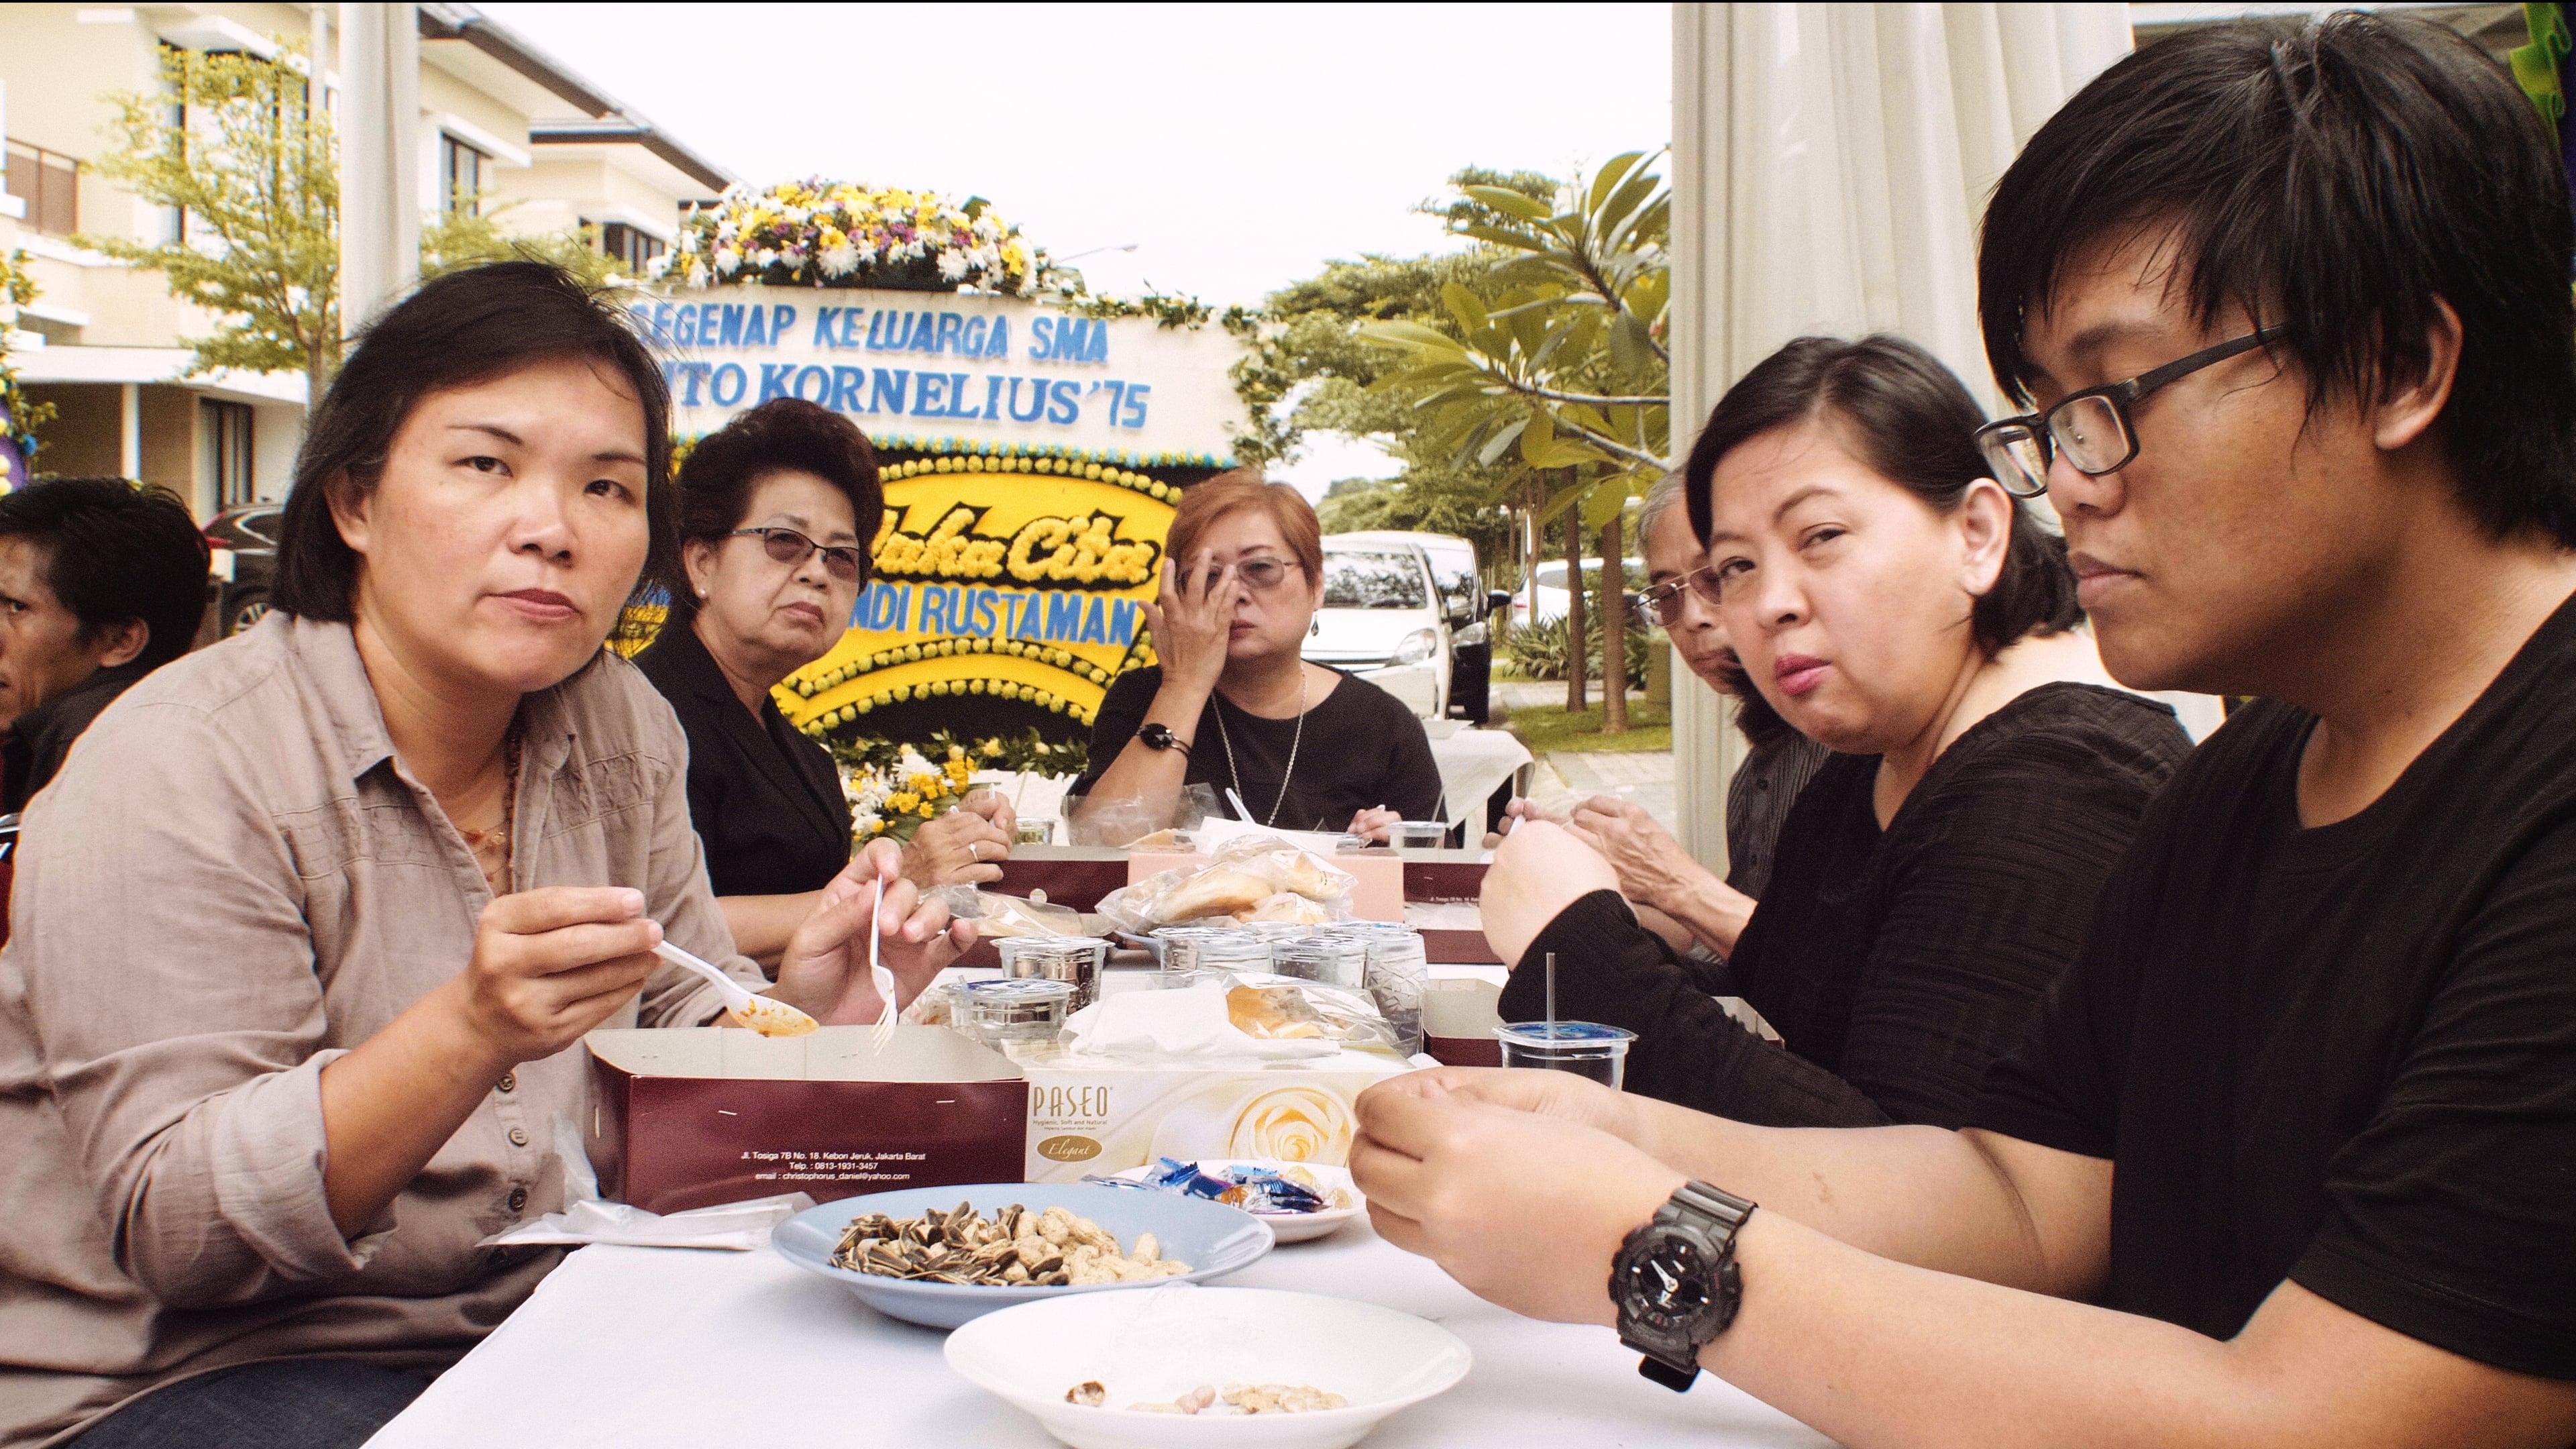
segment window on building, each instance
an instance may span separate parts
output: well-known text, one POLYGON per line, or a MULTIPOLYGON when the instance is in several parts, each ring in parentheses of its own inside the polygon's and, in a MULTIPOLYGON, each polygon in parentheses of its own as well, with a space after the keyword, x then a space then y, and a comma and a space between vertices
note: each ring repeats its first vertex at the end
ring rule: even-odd
POLYGON ((72 158, 13 138, 6 140, 6 184, 9 193, 26 201, 25 223, 40 234, 66 237, 78 232, 78 162, 72 158))
POLYGON ((665 244, 659 239, 640 229, 621 222, 607 222, 600 227, 601 249, 631 275, 644 276, 649 263, 665 252, 665 244))
POLYGON ((218 511, 256 500, 253 433, 254 415, 251 405, 206 399, 200 401, 200 474, 211 487, 218 511))
POLYGON ((471 213, 479 210, 479 200, 485 188, 490 158, 475 147, 442 132, 439 145, 441 193, 447 210, 454 213, 471 213))

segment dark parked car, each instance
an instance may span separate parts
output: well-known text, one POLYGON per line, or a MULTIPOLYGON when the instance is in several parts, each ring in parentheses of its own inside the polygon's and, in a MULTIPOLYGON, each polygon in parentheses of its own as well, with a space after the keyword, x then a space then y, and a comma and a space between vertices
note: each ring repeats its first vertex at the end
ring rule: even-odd
POLYGON ((209 546, 213 609, 218 637, 228 637, 251 627, 267 612, 274 571, 276 540, 283 504, 273 502, 240 506, 220 514, 202 530, 209 546))

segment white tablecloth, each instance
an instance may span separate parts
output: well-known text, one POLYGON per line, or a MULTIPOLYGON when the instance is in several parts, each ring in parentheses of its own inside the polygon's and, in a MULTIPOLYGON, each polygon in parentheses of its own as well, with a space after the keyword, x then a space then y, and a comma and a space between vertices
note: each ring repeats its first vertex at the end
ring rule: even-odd
MULTIPOLYGON (((943 1334, 877 1316, 845 1291, 770 1254, 594 1247, 575 1252, 516 1313, 373 1440, 369 1449, 420 1449, 509 1444, 639 1449, 774 1445, 805 1449, 845 1446, 1045 1446, 1054 1444, 1034 1422, 950 1372, 941 1354, 943 1334)), ((1428 1446, 1687 1446, 1691 1449, 1831 1449, 1828 1441, 1710 1376, 1681 1396, 1641 1379, 1632 1354, 1605 1331, 1526 1321, 1474 1298, 1428 1262, 1384 1244, 1361 1223, 1323 1241, 1282 1247, 1227 1283, 1328 1293, 1380 1303, 1444 1323, 1474 1350, 1472 1375, 1446 1395, 1392 1417, 1366 1443, 1370 1449, 1424 1449, 1428 1446)))
POLYGON ((1485 828, 1484 810, 1489 796, 1534 759, 1517 737, 1501 729, 1461 729, 1445 738, 1431 738, 1430 747, 1441 774, 1449 822, 1472 821, 1466 841, 1471 849, 1485 828))

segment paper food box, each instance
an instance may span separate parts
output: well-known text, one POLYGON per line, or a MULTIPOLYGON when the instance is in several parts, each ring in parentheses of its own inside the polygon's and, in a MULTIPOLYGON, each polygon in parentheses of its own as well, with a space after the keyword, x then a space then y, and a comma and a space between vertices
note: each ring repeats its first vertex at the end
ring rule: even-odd
POLYGON ((839 1025, 797 1038, 765 1038, 747 1030, 723 1028, 599 1030, 587 1035, 596 1088, 588 1145, 605 1196, 659 1213, 801 1190, 822 1201, 905 1187, 1020 1180, 1030 1111, 1030 1088, 1012 1061, 943 1027, 900 1026, 881 1053, 870 1045, 870 1027, 839 1025))
POLYGON ((1334 1056, 1265 1064, 1247 1061, 1203 1065, 1073 1054, 1059 1043, 1013 1047, 1012 1055, 1028 1081, 1025 1177, 1030 1182, 1064 1182, 1149 1164, 1166 1155, 1182 1159, 1263 1157, 1343 1166, 1356 1134, 1354 1103, 1363 1090, 1413 1067, 1390 1052, 1345 1050, 1334 1056))

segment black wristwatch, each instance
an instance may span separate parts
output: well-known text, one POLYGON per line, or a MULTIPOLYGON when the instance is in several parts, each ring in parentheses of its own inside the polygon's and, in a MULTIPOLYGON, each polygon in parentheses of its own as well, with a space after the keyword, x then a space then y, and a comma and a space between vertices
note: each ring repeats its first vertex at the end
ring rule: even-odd
POLYGON ((1180 738, 1167 726, 1158 722, 1143 724, 1135 737, 1149 748, 1159 751, 1177 749, 1187 757, 1191 752, 1190 742, 1180 738))
POLYGON ((1698 1351, 1730 1326, 1741 1300, 1741 1275, 1734 1257, 1736 1235, 1757 1205, 1695 1180, 1678 1189, 1650 1222, 1629 1234, 1615 1260, 1610 1286, 1621 1343, 1644 1354, 1640 1375, 1678 1392, 1688 1390, 1699 1373, 1698 1351))

